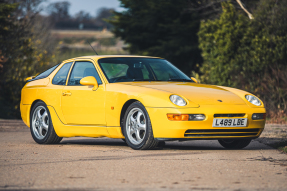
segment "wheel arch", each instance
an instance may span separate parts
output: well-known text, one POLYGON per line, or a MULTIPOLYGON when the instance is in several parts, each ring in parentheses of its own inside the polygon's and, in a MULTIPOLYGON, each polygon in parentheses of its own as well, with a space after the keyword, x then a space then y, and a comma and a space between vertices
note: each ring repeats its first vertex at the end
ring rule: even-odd
POLYGON ((32 109, 36 103, 40 102, 41 101, 45 103, 46 104, 43 100, 37 99, 36 100, 35 99, 31 105, 29 113, 29 121, 30 121, 32 109))
POLYGON ((140 102, 139 100, 135 99, 129 99, 131 100, 126 101, 122 108, 120 116, 120 121, 121 131, 123 135, 123 119, 126 111, 131 104, 138 101, 140 102))

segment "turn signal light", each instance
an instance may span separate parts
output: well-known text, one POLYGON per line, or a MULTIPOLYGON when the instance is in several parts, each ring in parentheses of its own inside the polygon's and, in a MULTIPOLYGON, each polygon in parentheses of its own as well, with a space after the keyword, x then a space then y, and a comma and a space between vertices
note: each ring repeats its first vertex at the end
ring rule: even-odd
POLYGON ((205 115, 203 114, 167 114, 167 118, 172 121, 200 121, 205 119, 205 115))
POLYGON ((188 121, 189 119, 189 115, 187 114, 167 114, 168 119, 172 121, 188 121))

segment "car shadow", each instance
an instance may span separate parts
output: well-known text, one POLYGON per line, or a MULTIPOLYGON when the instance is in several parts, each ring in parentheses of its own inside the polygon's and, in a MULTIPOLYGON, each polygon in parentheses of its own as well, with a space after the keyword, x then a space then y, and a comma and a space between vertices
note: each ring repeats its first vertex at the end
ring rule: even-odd
MULTIPOLYGON (((176 141, 167 141, 164 146, 159 146, 152 150, 227 150, 220 145, 217 140, 195 140, 193 141, 186 141, 182 142, 176 141)), ((70 138, 62 140, 59 144, 60 145, 78 145, 85 146, 83 145, 97 146, 101 146, 122 147, 129 148, 129 147, 124 141, 120 139, 102 138, 86 138, 82 137, 84 138, 70 138)), ((251 144, 242 150, 267 150, 274 149, 256 140, 254 140, 250 143, 251 144)))

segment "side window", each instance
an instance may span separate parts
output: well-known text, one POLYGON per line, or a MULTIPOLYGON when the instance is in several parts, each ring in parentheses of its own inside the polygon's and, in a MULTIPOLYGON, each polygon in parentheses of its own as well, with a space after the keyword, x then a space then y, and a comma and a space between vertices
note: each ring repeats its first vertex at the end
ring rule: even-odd
POLYGON ((62 67, 57 73, 54 77, 52 81, 52 84, 57 85, 65 85, 66 83, 67 76, 70 68, 72 64, 72 62, 68 63, 67 63, 62 66, 62 67))
POLYGON ((49 76, 60 64, 58 64, 56 65, 51 68, 40 74, 34 78, 32 79, 35 80, 45 78, 49 76))
POLYGON ((70 76, 69 80, 68 85, 81 85, 80 82, 81 79, 88 76, 92 76, 95 77, 99 85, 103 83, 102 82, 93 64, 93 63, 85 61, 80 61, 75 63, 70 76))

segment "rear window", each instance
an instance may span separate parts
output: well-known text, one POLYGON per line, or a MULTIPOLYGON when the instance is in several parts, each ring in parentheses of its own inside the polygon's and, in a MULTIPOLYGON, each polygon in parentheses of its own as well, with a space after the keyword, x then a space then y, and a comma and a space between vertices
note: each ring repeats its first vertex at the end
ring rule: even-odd
POLYGON ((35 80, 45 78, 49 76, 49 75, 60 65, 58 64, 56 65, 51 68, 40 74, 34 78, 32 79, 35 80))

